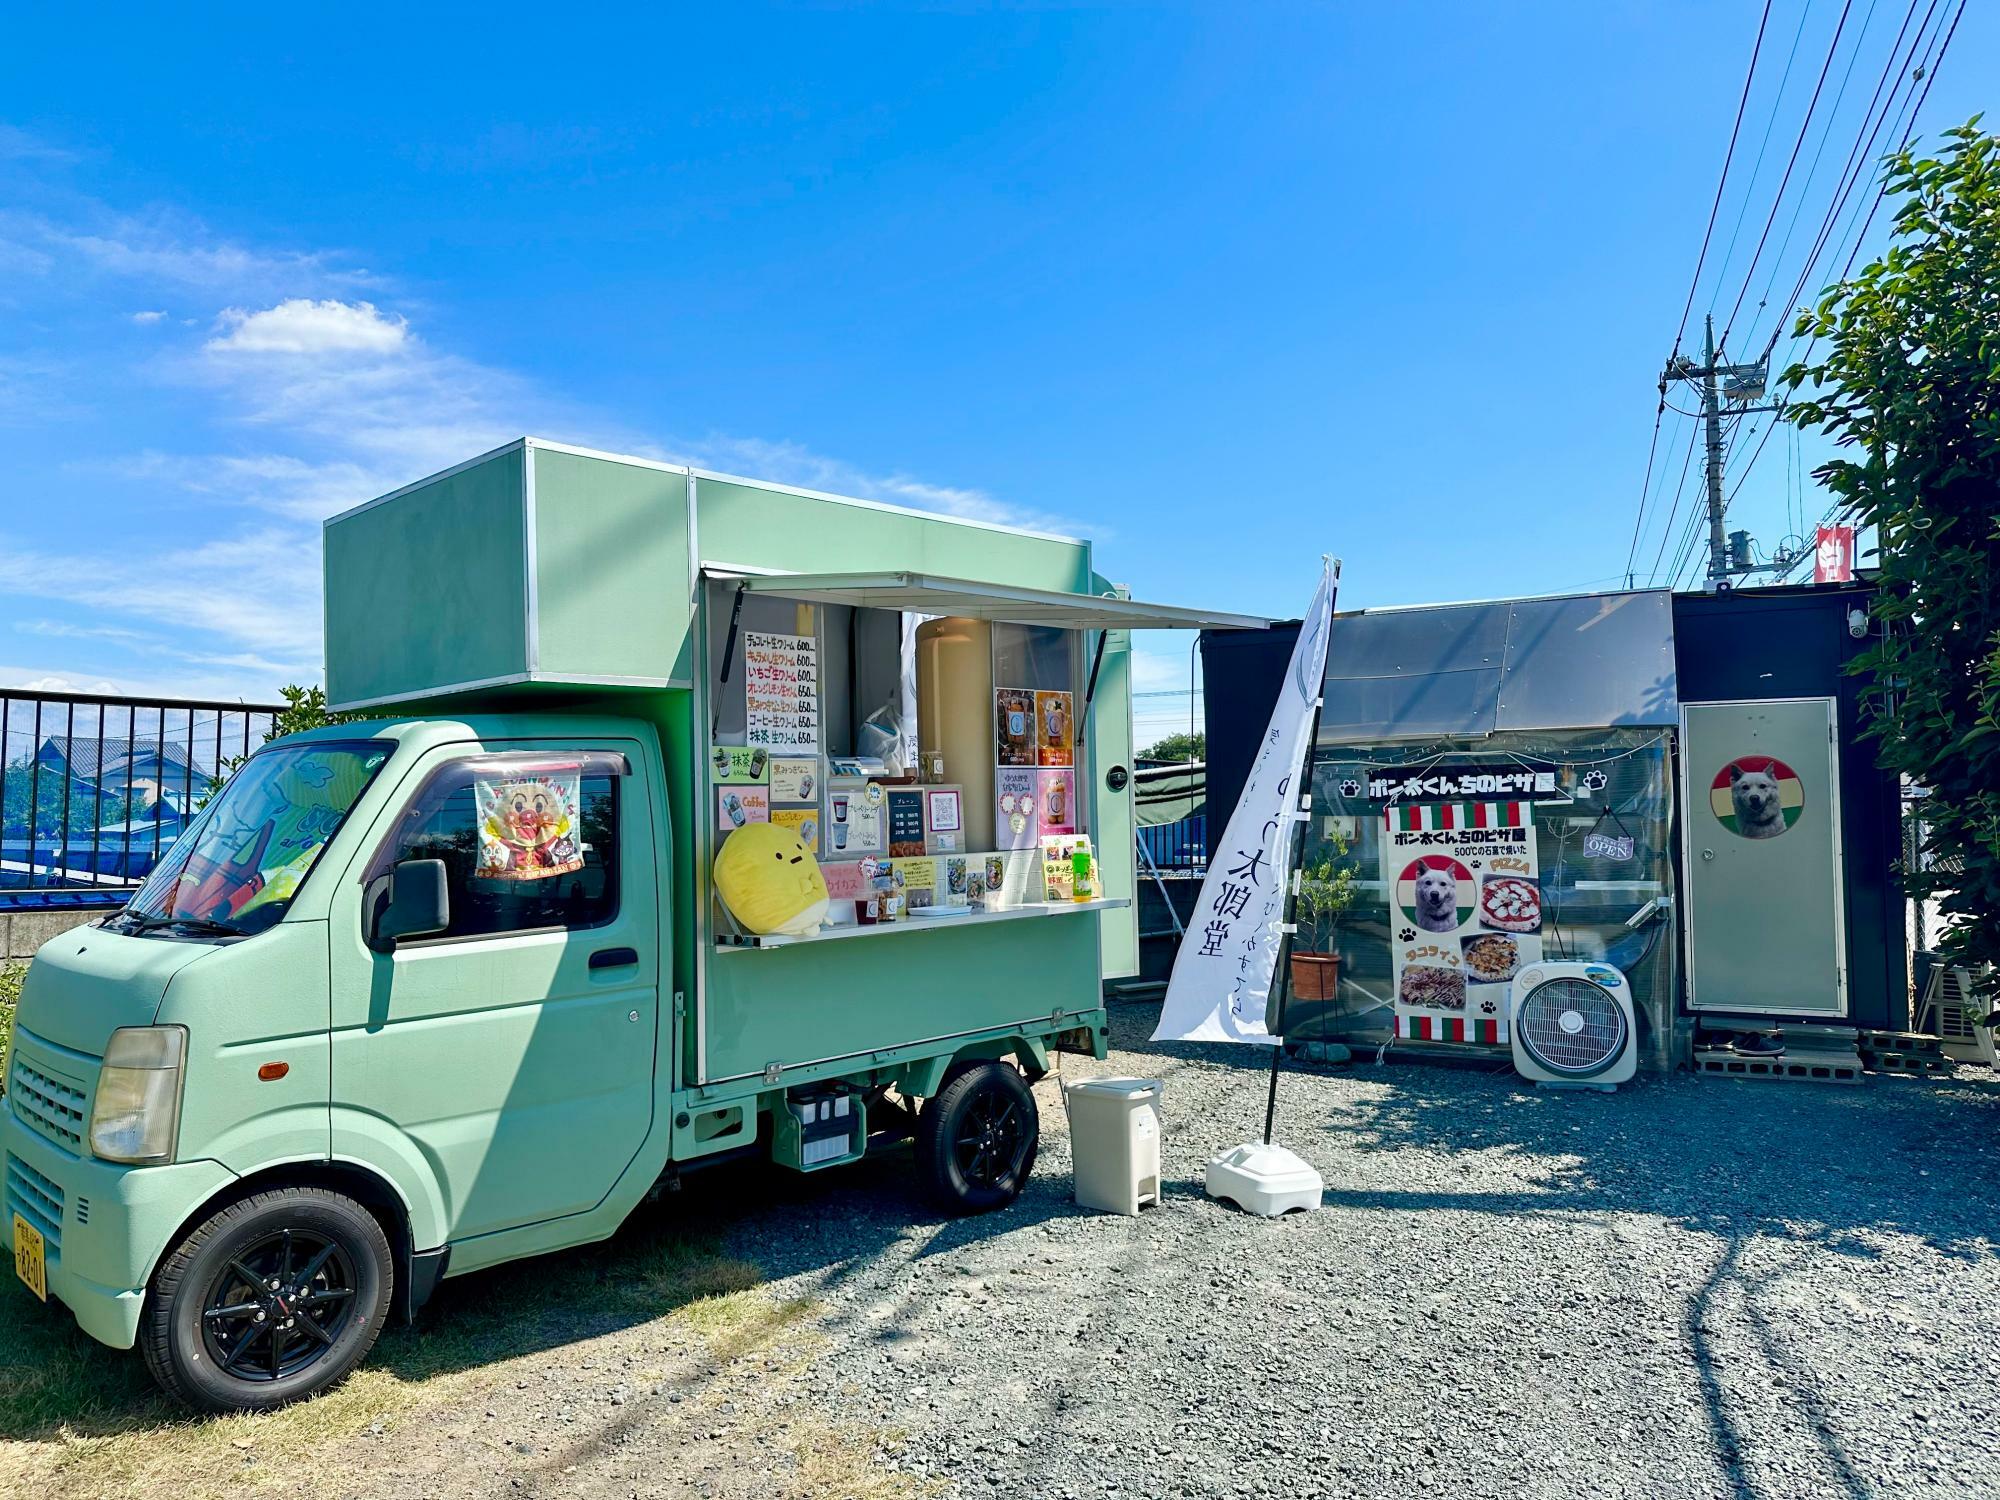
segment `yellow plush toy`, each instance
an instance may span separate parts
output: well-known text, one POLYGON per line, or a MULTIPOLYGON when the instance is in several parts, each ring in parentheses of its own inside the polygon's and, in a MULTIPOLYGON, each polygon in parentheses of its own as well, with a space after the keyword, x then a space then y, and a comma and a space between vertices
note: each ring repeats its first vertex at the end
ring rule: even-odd
POLYGON ((770 823, 751 823, 729 834, 716 857, 713 874, 716 888, 729 911, 747 931, 758 934, 809 935, 821 927, 830 902, 825 880, 814 856, 788 827, 770 823))

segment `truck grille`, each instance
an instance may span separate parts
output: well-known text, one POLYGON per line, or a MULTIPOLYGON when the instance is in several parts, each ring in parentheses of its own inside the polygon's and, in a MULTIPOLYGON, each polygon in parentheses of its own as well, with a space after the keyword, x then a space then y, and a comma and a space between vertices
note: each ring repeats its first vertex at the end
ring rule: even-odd
POLYGON ((36 1068, 17 1054, 14 1060, 8 1090, 8 1098, 17 1117, 29 1128, 67 1150, 81 1154, 86 1123, 84 1093, 79 1089, 36 1068))
POLYGON ((64 1201, 64 1189, 9 1153, 6 1157, 5 1186, 6 1206, 10 1214, 17 1213, 43 1233, 51 1253, 60 1249, 64 1201))

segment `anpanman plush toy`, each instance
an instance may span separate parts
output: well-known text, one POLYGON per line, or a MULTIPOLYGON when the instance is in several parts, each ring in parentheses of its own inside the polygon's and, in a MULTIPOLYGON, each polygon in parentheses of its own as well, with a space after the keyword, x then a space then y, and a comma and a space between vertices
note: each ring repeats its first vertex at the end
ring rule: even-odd
POLYGON ((729 834, 716 857, 713 874, 716 888, 729 911, 747 931, 757 934, 810 935, 822 925, 830 902, 825 881, 815 857, 788 827, 770 823, 751 823, 729 834))

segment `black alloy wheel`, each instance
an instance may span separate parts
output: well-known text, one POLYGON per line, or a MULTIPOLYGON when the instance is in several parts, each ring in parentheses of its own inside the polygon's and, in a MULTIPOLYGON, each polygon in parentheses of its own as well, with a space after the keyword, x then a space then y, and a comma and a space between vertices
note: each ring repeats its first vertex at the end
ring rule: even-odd
POLYGON ((275 1381, 303 1370, 335 1347, 354 1311, 357 1276, 337 1240, 310 1231, 287 1228, 266 1236, 227 1259, 212 1279, 204 1299, 203 1338, 207 1353, 221 1373, 250 1381, 275 1381))
POLYGON ((957 1072, 925 1106, 919 1118, 916 1148, 920 1172, 927 1194, 946 1210, 959 1213, 983 1212, 1005 1206, 1021 1193, 1030 1175, 1039 1145, 1039 1118, 1033 1094, 1018 1069, 1005 1062, 980 1062, 957 1072))
POLYGON ((170 1394, 189 1406, 212 1411, 268 1409, 322 1391, 346 1376, 374 1346, 391 1303, 396 1262, 383 1226, 367 1208, 342 1194, 317 1186, 257 1191, 220 1208, 164 1256, 148 1290, 137 1341, 151 1374, 170 1394))

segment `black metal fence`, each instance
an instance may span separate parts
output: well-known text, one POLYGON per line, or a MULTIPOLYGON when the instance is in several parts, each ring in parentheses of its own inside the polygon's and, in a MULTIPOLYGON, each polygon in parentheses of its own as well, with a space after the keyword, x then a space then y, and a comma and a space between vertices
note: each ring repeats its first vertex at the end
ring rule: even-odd
POLYGON ((282 706, 115 697, 0 689, 0 909, 117 902, 154 867, 235 760, 261 744, 282 706))

